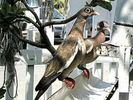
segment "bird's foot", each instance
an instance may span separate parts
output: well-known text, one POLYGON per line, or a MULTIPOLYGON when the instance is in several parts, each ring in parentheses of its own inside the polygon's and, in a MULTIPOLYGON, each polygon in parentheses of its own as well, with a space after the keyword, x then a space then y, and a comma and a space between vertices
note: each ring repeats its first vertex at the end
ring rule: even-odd
POLYGON ((90 75, 90 73, 88 69, 86 68, 84 68, 83 71, 83 75, 89 79, 90 75))
POLYGON ((78 68, 83 71, 83 75, 87 78, 89 79, 90 75, 90 73, 88 69, 84 67, 82 66, 84 65, 79 65, 78 68))
POLYGON ((75 80, 74 80, 71 78, 68 77, 64 79, 63 82, 65 82, 69 87, 74 88, 75 84, 75 80))

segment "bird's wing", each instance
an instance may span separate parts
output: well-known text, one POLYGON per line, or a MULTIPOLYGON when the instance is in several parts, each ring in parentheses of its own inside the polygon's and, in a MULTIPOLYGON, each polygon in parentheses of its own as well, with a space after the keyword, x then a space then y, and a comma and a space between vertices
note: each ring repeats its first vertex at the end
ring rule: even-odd
POLYGON ((93 43, 90 39, 86 39, 85 42, 86 48, 86 52, 87 54, 92 51, 92 50, 94 46, 93 47, 93 43))
POLYGON ((45 77, 46 77, 54 73, 56 73, 60 71, 61 71, 61 69, 70 65, 75 57, 79 49, 78 46, 78 41, 75 39, 68 38, 63 41, 63 42, 58 48, 56 52, 56 54, 53 58, 49 63, 47 68, 45 72, 45 77))
MULTIPOLYGON (((43 77, 40 81, 36 87, 35 91, 36 89, 36 91, 40 90, 44 90, 41 92, 45 92, 49 86, 53 83, 60 74, 60 72, 59 72, 61 68, 63 68, 65 66, 69 66, 72 62, 76 55, 78 51, 78 44, 77 40, 69 38, 68 38, 63 41, 63 42, 58 48, 56 52, 56 55, 52 58, 54 59, 51 59, 46 69, 45 73, 43 77)), ((38 93, 37 98, 38 96, 40 97, 40 94, 39 94, 38 93)))

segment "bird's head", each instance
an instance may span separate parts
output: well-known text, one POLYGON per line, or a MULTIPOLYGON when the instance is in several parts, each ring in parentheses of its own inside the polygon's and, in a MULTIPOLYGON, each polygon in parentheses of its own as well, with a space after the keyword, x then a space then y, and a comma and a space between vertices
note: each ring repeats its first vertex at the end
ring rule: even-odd
POLYGON ((102 21, 98 23, 97 31, 98 29, 98 31, 103 33, 105 36, 105 41, 109 41, 110 39, 110 33, 111 35, 109 25, 107 21, 102 21))
POLYGON ((84 8, 79 11, 79 13, 82 17, 86 19, 87 17, 95 15, 99 15, 99 13, 95 11, 92 7, 89 6, 85 6, 84 8))

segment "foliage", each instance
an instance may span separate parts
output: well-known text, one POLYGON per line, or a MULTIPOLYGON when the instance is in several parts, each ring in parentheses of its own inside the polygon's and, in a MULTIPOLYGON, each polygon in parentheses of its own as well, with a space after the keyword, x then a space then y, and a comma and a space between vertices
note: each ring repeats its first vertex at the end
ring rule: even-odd
MULTIPOLYGON (((0 31, 1 29, 0 34, 0 60, 4 65, 8 69, 13 69, 14 67, 14 61, 15 63, 14 56, 15 56, 18 51, 19 53, 19 47, 20 41, 14 34, 15 30, 20 29, 19 25, 20 23, 20 22, 24 21, 21 17, 25 16, 24 11, 26 11, 26 9, 17 7, 14 3, 18 2, 14 0, 4 0, 7 2, 2 2, 2 4, 0 8, 0 31)), ((6 91, 6 90, 4 87, 3 89, 4 85, 7 86, 9 85, 7 82, 7 84, 3 84, 2 89, 1 87, 0 90, 0 98, 3 98, 6 91)), ((10 85, 13 81, 14 79, 15 74, 14 76, 10 77, 10 75, 8 80, 11 80, 10 85)), ((20 32, 17 32, 17 34, 20 34, 20 32)), ((7 71, 10 73, 13 73, 11 72, 7 71)))
POLYGON ((25 11, 27 10, 23 8, 19 8, 15 6, 12 6, 8 3, 4 3, 1 8, 0 11, 0 27, 3 28, 6 26, 8 26, 17 22, 19 21, 17 21, 18 17, 19 16, 23 16, 24 15, 24 11, 25 11))
POLYGON ((1 87, 0 90, 0 99, 3 98, 6 91, 7 90, 3 87, 1 87))
POLYGON ((111 1, 115 1, 113 0, 92 0, 90 4, 86 2, 86 5, 89 5, 95 7, 96 6, 100 6, 110 11, 112 10, 112 8, 111 1))
POLYGON ((4 0, 8 2, 6 3, 12 4, 10 5, 15 5, 16 3, 17 2, 21 0, 4 0))
POLYGON ((1 0, 0 3, 7 3, 13 5, 17 4, 15 3, 21 0, 1 0))

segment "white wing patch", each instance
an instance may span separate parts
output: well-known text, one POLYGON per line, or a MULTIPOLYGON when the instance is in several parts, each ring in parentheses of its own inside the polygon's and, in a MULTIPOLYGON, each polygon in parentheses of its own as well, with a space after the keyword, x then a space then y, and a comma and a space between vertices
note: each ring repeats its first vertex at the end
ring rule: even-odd
POLYGON ((69 67, 69 66, 72 62, 77 54, 79 49, 78 44, 75 49, 75 52, 74 53, 69 59, 66 63, 65 66, 65 68, 69 67))
POLYGON ((91 51, 93 48, 93 43, 87 51, 87 55, 90 51, 91 53, 91 51))
POLYGON ((82 48, 82 44, 80 38, 78 41, 78 48, 81 52, 82 48))
POLYGON ((90 53, 93 48, 94 47, 92 42, 90 40, 86 40, 87 44, 86 43, 87 50, 86 52, 88 55, 89 51, 90 53))

